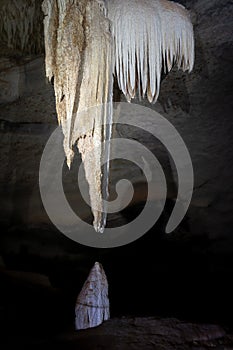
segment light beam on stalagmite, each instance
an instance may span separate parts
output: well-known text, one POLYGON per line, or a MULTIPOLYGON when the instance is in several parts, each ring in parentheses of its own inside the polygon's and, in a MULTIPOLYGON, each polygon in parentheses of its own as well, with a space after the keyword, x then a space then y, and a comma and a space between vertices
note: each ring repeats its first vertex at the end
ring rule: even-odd
POLYGON ((93 224, 96 232, 103 232, 106 222, 106 209, 105 205, 108 194, 108 187, 109 169, 108 165, 101 169, 101 161, 109 159, 109 147, 107 142, 111 137, 112 113, 113 75, 116 75, 119 87, 130 102, 138 92, 139 98, 146 97, 153 103, 158 99, 162 69, 168 73, 174 64, 185 71, 191 71, 194 63, 194 46, 193 29, 188 13, 184 7, 176 3, 165 0, 105 0, 43 0, 46 58, 46 73, 50 80, 54 77, 54 84, 58 119, 64 134, 64 148, 69 168, 74 155, 73 148, 76 144, 82 156, 86 176, 89 186, 90 199, 94 220, 93 224), (89 111, 92 106, 98 106, 94 113, 89 111))

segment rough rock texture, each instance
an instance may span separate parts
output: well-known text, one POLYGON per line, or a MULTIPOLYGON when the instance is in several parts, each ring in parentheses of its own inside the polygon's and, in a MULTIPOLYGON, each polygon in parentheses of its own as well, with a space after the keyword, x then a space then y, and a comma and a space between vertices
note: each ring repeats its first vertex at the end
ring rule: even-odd
POLYGON ((0 36, 1 40, 0 47, 1 50, 21 53, 34 54, 43 53, 43 23, 42 25, 43 17, 41 6, 42 0, 14 0, 10 1, 0 0, 0 15, 1 19, 0 26, 0 36))
POLYGON ((106 17, 106 8, 100 5, 98 1, 77 1, 79 2, 45 0, 43 3, 45 34, 46 74, 50 81, 53 77, 56 99, 56 105, 59 123, 61 124, 64 136, 64 149, 69 169, 74 156, 73 146, 77 146, 82 156, 86 176, 89 187, 91 206, 94 218, 93 225, 97 232, 102 232, 105 226, 106 216, 103 201, 106 197, 102 190, 104 186, 108 187, 108 175, 101 172, 101 162, 108 150, 103 142, 109 138, 112 116, 111 98, 112 94, 112 56, 110 28, 109 21, 106 17), (101 106, 93 110, 89 108, 99 105, 101 106), (104 124, 110 120, 110 124, 104 124))
POLYGON ((110 318, 109 304, 108 293, 108 283, 107 278, 102 265, 96 261, 90 272, 87 279, 84 284, 77 298, 75 308, 75 329, 78 330, 84 329, 91 328, 98 326, 110 318))
POLYGON ((30 56, 6 56, 0 57, 0 84, 1 88, 0 93, 0 104, 3 104, 16 101, 23 96, 26 97, 33 95, 44 88, 44 77, 43 64, 44 56, 38 56, 34 57, 30 56))
POLYGON ((212 238, 228 236, 232 234, 232 218, 231 214, 233 201, 232 184, 233 165, 232 158, 232 137, 233 127, 232 112, 233 102, 232 95, 233 77, 231 65, 233 54, 232 25, 232 15, 233 5, 231 1, 200 1, 187 1, 186 6, 191 9, 194 25, 196 45, 195 50, 196 54, 195 67, 193 73, 187 76, 174 73, 173 77, 169 76, 165 79, 162 89, 163 93, 161 99, 169 111, 165 114, 181 134, 184 139, 192 157, 195 180, 195 186, 193 198, 193 207, 190 212, 192 231, 196 233, 206 233, 212 238))
POLYGON ((99 349, 97 348, 118 350, 139 349, 164 349, 168 350, 179 349, 193 349, 194 347, 198 349, 204 349, 210 347, 214 347, 221 346, 224 342, 227 343, 226 333, 221 327, 213 325, 203 325, 193 324, 186 322, 181 322, 175 319, 138 318, 124 318, 120 319, 114 319, 107 322, 101 327, 98 328, 89 333, 88 332, 77 335, 75 340, 81 345, 83 349, 90 349, 88 348, 99 349))

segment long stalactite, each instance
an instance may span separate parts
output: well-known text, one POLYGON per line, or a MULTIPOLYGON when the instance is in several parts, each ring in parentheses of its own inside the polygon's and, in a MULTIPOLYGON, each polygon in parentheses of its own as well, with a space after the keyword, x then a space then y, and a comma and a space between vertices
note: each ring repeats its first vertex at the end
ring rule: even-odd
POLYGON ((73 147, 77 144, 83 160, 86 177, 89 185, 90 200, 94 219, 94 228, 99 232, 103 231, 106 220, 106 211, 104 207, 104 200, 102 188, 103 181, 107 184, 108 177, 102 174, 101 166, 103 158, 108 150, 103 141, 110 137, 111 131, 112 107, 111 108, 113 79, 112 74, 112 38, 110 32, 110 23, 106 16, 106 9, 97 1, 44 0, 43 10, 46 15, 45 22, 46 73, 50 80, 53 76, 56 98, 56 103, 59 122, 62 126, 64 137, 64 148, 69 168, 74 155, 73 147), (98 105, 95 111, 91 108, 98 105))

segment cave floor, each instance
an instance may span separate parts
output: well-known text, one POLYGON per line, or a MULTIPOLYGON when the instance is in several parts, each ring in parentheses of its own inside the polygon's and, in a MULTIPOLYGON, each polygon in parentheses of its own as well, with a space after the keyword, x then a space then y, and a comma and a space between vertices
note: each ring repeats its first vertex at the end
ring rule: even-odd
MULTIPOLYGON (((158 311, 150 316, 142 310, 138 316, 136 311, 133 316, 121 309, 118 314, 112 311, 112 318, 98 327, 86 330, 74 331, 74 308, 76 296, 70 289, 64 290, 52 286, 47 276, 37 273, 9 270, 1 266, 0 271, 1 288, 0 293, 0 326, 1 330, 0 349, 11 349, 19 346, 23 349, 80 349, 85 350, 90 349, 95 350, 100 349, 113 350, 150 349, 165 350, 176 349, 180 350, 191 349, 203 350, 211 348, 225 350, 233 349, 233 326, 219 322, 198 320, 190 314, 188 318, 177 317, 171 314, 164 315, 158 311)), ((143 299, 138 301, 139 305, 143 303, 143 299)), ((189 301, 195 303, 194 297, 189 301)), ((145 295, 141 294, 142 299, 145 295)))

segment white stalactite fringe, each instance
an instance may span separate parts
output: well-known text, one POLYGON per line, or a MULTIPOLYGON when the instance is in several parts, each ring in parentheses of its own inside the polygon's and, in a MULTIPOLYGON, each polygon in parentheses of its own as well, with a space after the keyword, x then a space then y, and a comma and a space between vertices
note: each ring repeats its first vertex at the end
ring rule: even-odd
POLYGON ((90 328, 95 327, 99 325, 110 318, 109 304, 108 293, 108 284, 106 276, 103 268, 100 263, 96 262, 91 270, 89 275, 77 299, 75 309, 75 329, 78 330, 90 328))
POLYGON ((103 188, 108 188, 108 168, 104 167, 103 175, 101 169, 101 163, 104 158, 108 164, 109 153, 109 146, 106 146, 106 142, 111 136, 112 114, 112 90, 113 86, 112 63, 112 40, 110 32, 110 21, 105 17, 106 9, 100 1, 90 0, 75 1, 67 0, 45 0, 43 4, 43 10, 46 16, 44 20, 46 56, 46 73, 50 80, 54 75, 54 83, 56 99, 56 104, 59 122, 62 126, 64 137, 64 148, 69 168, 74 155, 73 147, 76 143, 82 156, 85 172, 89 187, 91 206, 94 217, 93 225, 97 232, 103 232, 106 222, 106 210, 105 205, 108 194, 107 190, 103 191, 103 188))
POLYGON ((193 28, 188 13, 183 6, 173 2, 165 0, 108 0, 108 7, 109 18, 112 23, 112 31, 114 42, 115 70, 119 86, 129 102, 134 97, 138 90, 139 98, 147 96, 149 102, 155 103, 159 94, 162 66, 165 71, 169 72, 174 64, 177 64, 178 68, 191 71, 194 63, 194 45, 193 28))
POLYGON ((169 72, 174 64, 185 70, 191 71, 194 63, 194 45, 193 28, 188 13, 182 5, 166 0, 49 0, 44 0, 43 9, 46 16, 44 21, 46 57, 46 73, 50 80, 54 76, 54 82, 58 119, 62 126, 64 137, 64 148, 69 168, 74 155, 73 147, 76 143, 81 154, 88 183, 92 210, 94 217, 93 225, 97 232, 103 232, 106 222, 106 201, 108 196, 109 160, 110 149, 106 142, 111 139, 112 113, 113 73, 117 78, 119 87, 125 95, 128 101, 135 97, 138 91, 139 98, 147 96, 148 100, 153 103, 157 100, 159 94, 161 75, 161 71, 169 72), (103 159, 108 163, 101 171, 101 163, 103 159), (92 113, 94 106, 99 106, 92 113))

